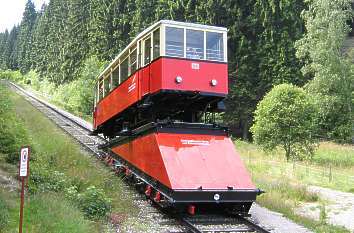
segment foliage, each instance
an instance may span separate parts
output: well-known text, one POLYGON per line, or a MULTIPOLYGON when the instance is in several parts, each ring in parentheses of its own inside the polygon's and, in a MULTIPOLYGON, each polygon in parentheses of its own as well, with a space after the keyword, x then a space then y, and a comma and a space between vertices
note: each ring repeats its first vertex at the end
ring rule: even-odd
POLYGON ((20 70, 24 73, 28 71, 30 69, 32 62, 33 59, 31 51, 33 40, 33 28, 36 20, 37 14, 35 8, 35 6, 33 2, 29 0, 26 4, 22 19, 18 36, 17 51, 17 58, 20 70))
POLYGON ((251 129, 254 135, 255 142, 260 145, 266 150, 274 150, 277 146, 281 146, 284 149, 287 160, 294 159, 304 159, 313 155, 315 147, 315 140, 313 134, 315 128, 314 125, 314 120, 316 116, 316 108, 310 97, 302 89, 289 84, 281 84, 273 88, 258 105, 255 114, 255 122, 251 129))
POLYGON ((10 80, 16 82, 22 81, 23 80, 23 76, 20 71, 4 70, 0 70, 0 79, 5 79, 10 80))
MULTIPOLYGON (((324 108, 317 121, 321 126, 319 133, 321 137, 349 140, 352 99, 350 95, 352 71, 344 61, 336 59, 341 43, 347 32, 346 22, 349 18, 349 0, 306 0, 253 0, 249 1, 205 0, 153 0, 149 1, 135 0, 53 0, 36 12, 32 2, 28 0, 21 24, 8 32, 0 33, 0 69, 20 69, 23 73, 34 69, 40 76, 40 84, 34 82, 35 90, 40 85, 42 91, 55 95, 54 100, 62 103, 68 109, 77 113, 87 114, 91 108, 87 101, 92 101, 91 89, 79 87, 90 82, 83 79, 87 62, 93 55, 100 61, 112 60, 140 31, 158 20, 167 19, 228 27, 228 59, 230 79, 229 94, 225 102, 227 107, 223 119, 233 129, 232 133, 250 140, 249 131, 257 104, 274 85, 286 83, 302 86, 314 77, 318 82, 309 84, 309 92, 316 94, 318 101, 331 97, 331 108, 339 107, 344 114, 332 113, 330 117, 324 108), (323 86, 332 87, 336 94, 324 92, 323 86), (305 19, 307 32, 303 38, 305 19), (339 119, 334 124, 330 119, 339 119), (319 79, 317 76, 333 78, 319 79), (326 82, 335 79, 339 82, 326 82), (310 87, 316 87, 314 93, 310 87), (79 88, 79 94, 73 93, 79 88), (297 56, 295 45, 297 39, 297 56)), ((328 104, 324 102, 320 106, 328 104)))
POLYGON ((105 195, 103 190, 99 189, 94 186, 89 186, 86 190, 86 191, 77 195, 78 206, 82 209, 86 216, 87 217, 91 219, 97 219, 103 217, 105 217, 110 210, 111 208, 110 199, 108 199, 105 195))
POLYGON ((0 133, 1 131, 0 138, 0 153, 5 154, 6 156, 6 161, 10 163, 15 163, 19 161, 19 153, 21 146, 28 144, 29 138, 27 133, 24 127, 22 122, 17 120, 14 114, 13 109, 12 103, 9 99, 9 95, 7 90, 0 84, 0 133))
MULTIPOLYGON (((302 22, 300 14, 304 7, 303 1, 298 0, 294 1, 286 0, 277 1, 259 0, 246 1, 206 0, 199 1, 189 0, 153 0, 149 1, 137 0, 54 0, 43 6, 41 10, 33 14, 32 4, 29 0, 19 30, 19 39, 14 38, 15 44, 20 50, 11 49, 17 56, 21 71, 37 70, 43 79, 49 81, 57 86, 62 84, 73 83, 60 90, 56 97, 62 94, 64 99, 72 98, 67 93, 83 84, 80 80, 85 61, 94 55, 101 61, 109 60, 116 56, 130 41, 134 37, 145 28, 160 19, 170 19, 182 21, 201 23, 229 27, 229 61, 232 78, 230 94, 227 103, 228 109, 225 115, 225 119, 229 125, 240 125, 246 138, 252 120, 252 116, 257 103, 272 86, 285 81, 296 84, 303 85, 303 77, 299 74, 300 64, 295 56, 294 41, 300 38, 302 31, 302 22)), ((82 100, 79 95, 74 97, 67 104, 69 109, 74 109, 76 104, 81 104, 82 100)), ((8 43, 9 35, 3 34, 3 50, 0 45, 0 55, 6 47, 11 47, 8 43)), ((86 105, 81 111, 85 113, 89 110, 86 105)), ((14 68, 7 65, 3 68, 14 68)))
POLYGON ((54 192, 58 192, 63 190, 70 184, 68 178, 62 172, 56 171, 49 169, 42 163, 42 164, 38 161, 32 163, 31 168, 31 174, 29 177, 29 192, 34 194, 35 193, 44 193, 50 191, 54 192))
POLYGON ((92 105, 94 101, 93 91, 94 89, 95 80, 99 73, 103 68, 104 63, 100 61, 94 56, 87 59, 84 63, 84 65, 78 79, 66 84, 60 86, 57 90, 53 91, 53 100, 64 106, 68 110, 79 114, 90 115, 92 111, 92 105))
POLYGON ((350 141, 353 133, 352 93, 353 89, 354 74, 352 69, 353 65, 342 51, 343 44, 350 29, 346 23, 352 19, 351 0, 337 0, 333 1, 323 0, 313 0, 308 2, 309 8, 302 14, 305 21, 306 33, 303 38, 297 41, 297 56, 305 62, 305 64, 302 69, 303 74, 313 78, 306 87, 307 91, 312 94, 316 100, 320 113, 318 116, 317 123, 320 128, 318 137, 334 139, 341 141, 350 141))

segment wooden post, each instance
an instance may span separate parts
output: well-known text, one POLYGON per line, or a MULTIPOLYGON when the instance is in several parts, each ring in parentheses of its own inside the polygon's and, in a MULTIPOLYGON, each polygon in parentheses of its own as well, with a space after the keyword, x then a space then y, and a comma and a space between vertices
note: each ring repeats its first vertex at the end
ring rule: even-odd
POLYGON ((21 177, 21 195, 20 212, 19 229, 19 233, 22 233, 23 220, 23 216, 24 200, 24 192, 25 184, 24 186, 25 182, 25 177, 21 177))
POLYGON ((23 217, 24 201, 25 183, 27 176, 28 178, 29 165, 30 149, 27 145, 26 147, 22 147, 20 153, 20 161, 19 172, 19 176, 21 180, 21 197, 20 210, 19 229, 19 233, 22 233, 23 223, 23 217))

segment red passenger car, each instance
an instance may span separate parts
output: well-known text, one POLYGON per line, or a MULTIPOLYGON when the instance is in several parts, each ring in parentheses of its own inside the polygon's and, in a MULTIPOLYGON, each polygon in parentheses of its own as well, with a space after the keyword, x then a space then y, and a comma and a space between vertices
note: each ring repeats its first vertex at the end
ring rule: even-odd
POLYGON ((147 123, 147 119, 154 121, 168 117, 193 122, 197 121, 203 111, 207 110, 211 112, 220 110, 220 101, 228 94, 227 56, 227 28, 171 21, 159 21, 138 35, 112 62, 102 73, 97 81, 94 115, 94 129, 96 133, 102 133, 109 137, 114 137, 116 132, 121 130, 124 122, 133 127, 147 123))
POLYGON ((213 119, 206 117, 224 110, 223 100, 228 93, 227 52, 227 28, 171 21, 159 21, 138 35, 112 62, 99 76, 95 92, 94 123, 94 133, 103 135, 110 140, 103 148, 118 162, 117 166, 127 174, 133 174, 138 184, 143 184, 144 193, 157 202, 181 207, 186 207, 194 213, 194 206, 217 206, 221 208, 228 208, 240 213, 247 213, 260 190, 255 187, 228 134, 227 128, 219 126, 213 119))

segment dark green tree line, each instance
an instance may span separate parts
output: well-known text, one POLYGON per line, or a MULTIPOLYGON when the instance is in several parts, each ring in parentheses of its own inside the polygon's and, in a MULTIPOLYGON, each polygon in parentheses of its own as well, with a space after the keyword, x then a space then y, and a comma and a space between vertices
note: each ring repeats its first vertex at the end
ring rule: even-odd
POLYGON ((303 37, 305 29, 301 12, 309 7, 310 2, 306 2, 302 0, 252 0, 248 1, 236 0, 232 1, 224 0, 153 0, 149 1, 139 0, 52 0, 37 13, 32 2, 28 0, 21 24, 8 32, 0 33, 0 69, 20 69, 23 74, 33 69, 40 73, 42 79, 48 80, 56 85, 60 85, 79 79, 84 65, 84 61, 94 56, 100 60, 108 62, 112 59, 141 31, 158 20, 167 19, 207 24, 228 27, 228 31, 229 95, 226 101, 227 111, 224 116, 224 120, 233 130, 236 134, 245 138, 250 138, 249 130, 253 122, 253 117, 257 104, 274 85, 286 83, 302 86, 314 75, 301 72, 304 59, 296 57, 295 42, 303 37))

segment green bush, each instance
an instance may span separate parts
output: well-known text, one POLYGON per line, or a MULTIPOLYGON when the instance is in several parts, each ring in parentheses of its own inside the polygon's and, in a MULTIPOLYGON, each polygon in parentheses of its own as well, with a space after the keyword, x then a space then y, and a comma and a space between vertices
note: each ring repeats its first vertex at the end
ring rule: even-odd
POLYGON ((42 163, 38 161, 39 162, 33 162, 31 166, 31 174, 29 177, 29 192, 32 193, 37 193, 46 192, 50 191, 57 192, 64 190, 67 186, 70 186, 70 182, 64 173, 58 172, 59 171, 54 171, 44 166, 43 165, 42 163))
POLYGON ((16 82, 22 82, 24 80, 24 76, 22 75, 20 71, 4 70, 5 71, 0 71, 0 79, 4 79, 16 82))
POLYGON ((287 160, 292 159, 299 159, 301 160, 307 157, 312 157, 315 147, 315 140, 314 133, 316 129, 315 124, 314 124, 317 112, 314 104, 311 99, 304 90, 289 84, 281 84, 273 88, 258 105, 255 114, 255 122, 251 129, 253 133, 255 142, 261 146, 266 150, 271 151, 280 146, 284 149, 287 160))
POLYGON ((53 94, 53 101, 54 101, 61 105, 64 105, 64 108, 68 110, 77 114, 91 115, 94 98, 94 89, 95 81, 100 71, 102 70, 104 63, 100 61, 95 57, 91 57, 86 60, 79 76, 77 79, 69 83, 61 85, 57 89, 53 94))
POLYGON ((24 76, 24 81, 23 79, 24 84, 31 85, 32 88, 38 91, 40 90, 41 86, 41 80, 39 74, 32 70, 25 75, 24 76))
POLYGON ((353 116, 352 112, 348 111, 348 107, 345 102, 340 96, 317 94, 313 94, 309 89, 309 92, 314 100, 318 109, 319 113, 317 115, 315 124, 318 125, 317 137, 332 140, 343 143, 344 142, 351 142, 352 138, 353 130, 352 120, 353 116))
POLYGON ((9 220, 9 212, 8 207, 3 199, 0 196, 0 211, 1 209, 0 214, 0 230, 5 228, 8 224, 9 220))
POLYGON ((94 186, 91 186, 86 189, 86 191, 82 193, 77 195, 77 202, 79 206, 83 211, 88 218, 93 219, 98 219, 106 216, 109 211, 110 211, 111 207, 111 201, 105 195, 103 190, 99 189, 94 186))

